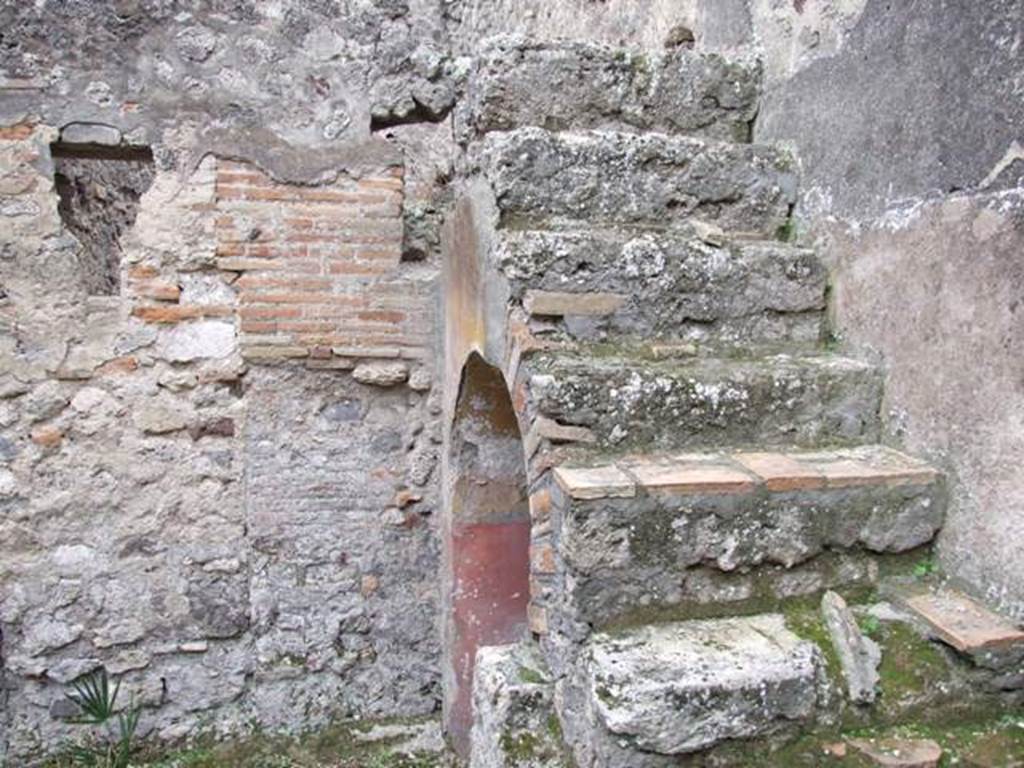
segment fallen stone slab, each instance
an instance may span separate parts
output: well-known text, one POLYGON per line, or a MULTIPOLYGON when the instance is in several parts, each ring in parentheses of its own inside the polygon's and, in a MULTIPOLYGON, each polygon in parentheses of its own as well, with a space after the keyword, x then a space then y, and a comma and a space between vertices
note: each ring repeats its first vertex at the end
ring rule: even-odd
POLYGON ((829 591, 824 594, 821 604, 822 613, 841 664, 849 695, 854 702, 865 704, 873 702, 877 694, 876 690, 879 680, 878 668, 881 661, 881 650, 875 642, 861 633, 855 617, 842 597, 833 591, 829 591))
POLYGON ((822 664, 818 647, 787 630, 781 614, 652 625, 620 633, 603 633, 593 636, 585 658, 588 711, 591 732, 587 734, 601 765, 662 765, 651 757, 678 755, 698 751, 730 739, 747 738, 769 734, 788 724, 808 720, 815 712, 818 671, 822 664))
POLYGON ((852 739, 848 742, 852 748, 868 759, 875 765, 887 768, 937 768, 943 753, 942 749, 935 741, 924 739, 877 739, 852 739))

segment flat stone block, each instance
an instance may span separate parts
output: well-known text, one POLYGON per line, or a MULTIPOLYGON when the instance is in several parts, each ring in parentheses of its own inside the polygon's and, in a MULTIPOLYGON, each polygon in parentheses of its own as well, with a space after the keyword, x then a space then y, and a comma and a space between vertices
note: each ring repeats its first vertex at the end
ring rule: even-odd
POLYGON ((664 52, 630 50, 588 41, 535 42, 521 37, 502 36, 485 42, 473 65, 466 96, 456 114, 457 133, 462 137, 536 124, 559 130, 570 128, 614 128, 688 133, 742 141, 749 135, 749 123, 756 111, 761 69, 756 58, 699 51, 680 46, 664 52))
POLYGON ((492 189, 502 225, 525 223, 532 226, 585 222, 589 225, 633 224, 680 225, 697 216, 726 230, 771 238, 787 219, 796 188, 795 161, 786 151, 775 147, 719 142, 649 133, 641 134, 601 131, 573 133, 547 131, 540 128, 525 128, 489 135, 471 148, 470 162, 481 170, 484 180, 492 189))
POLYGON ((777 355, 753 359, 701 358, 654 361, 631 355, 629 348, 615 354, 589 354, 586 346, 572 351, 535 353, 521 363, 531 372, 528 393, 534 412, 563 423, 591 428, 599 445, 625 450, 662 451, 733 445, 795 446, 819 443, 865 443, 878 435, 881 382, 877 368, 855 360, 825 355, 777 355))
POLYGON ((789 723, 808 720, 815 712, 817 676, 820 664, 820 653, 813 643, 801 639, 787 629, 782 615, 769 615, 647 626, 623 633, 595 635, 591 640, 585 661, 594 740, 613 753, 624 749, 661 755, 678 755, 705 749, 726 740, 766 735, 789 723))

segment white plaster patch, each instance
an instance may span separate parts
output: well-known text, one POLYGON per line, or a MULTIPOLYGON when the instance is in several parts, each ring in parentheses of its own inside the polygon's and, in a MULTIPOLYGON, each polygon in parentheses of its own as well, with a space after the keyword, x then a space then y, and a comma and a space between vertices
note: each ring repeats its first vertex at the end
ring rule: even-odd
POLYGON ((222 321, 207 320, 175 326, 162 333, 157 345, 157 355, 173 362, 188 362, 198 359, 223 358, 235 351, 236 341, 234 324, 222 321))

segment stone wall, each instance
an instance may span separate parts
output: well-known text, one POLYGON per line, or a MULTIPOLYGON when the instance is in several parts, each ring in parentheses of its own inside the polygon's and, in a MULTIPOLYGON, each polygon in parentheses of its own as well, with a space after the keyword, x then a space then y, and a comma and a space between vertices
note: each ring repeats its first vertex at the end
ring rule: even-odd
POLYGON ((831 269, 833 325, 846 345, 883 358, 888 368, 886 416, 889 429, 907 448, 940 464, 951 481, 952 506, 938 546, 945 569, 1006 610, 1024 617, 1024 496, 1016 469, 1024 455, 1024 370, 1022 350, 1024 274, 1019 257, 1024 241, 1024 101, 1024 77, 1018 52, 1024 41, 1024 6, 1016 0, 891 3, 883 0, 714 0, 700 8, 698 34, 709 47, 756 44, 765 56, 767 87, 755 129, 755 140, 791 142, 803 164, 803 184, 797 219, 800 239, 819 246, 831 269))
POLYGON ((440 3, 331 4, 210 2, 183 9, 165 2, 68 5, 5 6, 0 15, 12 41, 0 55, 0 662, 0 764, 29 764, 69 735, 67 684, 103 664, 143 706, 143 735, 168 740, 249 728, 307 728, 337 717, 428 714, 440 708, 439 558, 436 461, 440 436, 439 387, 435 387, 437 230, 451 160, 449 110, 455 95, 440 3), (79 190, 101 235, 91 244, 113 279, 97 282, 84 228, 69 227, 60 214, 55 163, 63 146, 86 149, 90 172, 79 190), (151 184, 136 184, 120 157, 144 154, 152 150, 151 184), (118 190, 138 187, 142 196, 127 217, 118 190))

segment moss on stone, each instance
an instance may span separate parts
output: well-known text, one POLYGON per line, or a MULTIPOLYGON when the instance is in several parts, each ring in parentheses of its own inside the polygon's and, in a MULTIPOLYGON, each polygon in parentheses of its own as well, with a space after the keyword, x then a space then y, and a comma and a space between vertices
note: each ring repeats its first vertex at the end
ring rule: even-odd
POLYGON ((538 736, 528 732, 518 732, 514 733, 504 732, 500 738, 500 745, 503 752, 509 759, 514 766, 519 761, 529 760, 536 757, 540 747, 540 740, 538 736))
MULTIPOLYGON (((418 724, 425 721, 414 719, 391 719, 378 721, 343 722, 301 735, 275 735, 256 732, 247 737, 217 742, 210 738, 201 738, 194 746, 170 752, 154 747, 144 748, 133 764, 143 768, 252 768, 317 768, 329 764, 334 768, 441 768, 455 765, 451 753, 408 755, 394 750, 403 738, 382 739, 369 742, 357 739, 354 733, 367 731, 375 725, 418 724)), ((58 759, 47 763, 47 768, 70 768, 70 763, 58 759)))
POLYGON ((881 630, 879 641, 882 647, 882 659, 879 669, 880 708, 886 713, 893 714, 897 711, 918 706, 940 684, 950 677, 949 663, 938 648, 928 641, 922 638, 908 625, 900 623, 886 623, 881 630))
POLYGON ((526 666, 520 666, 518 670, 518 676, 521 682, 529 684, 544 684, 549 682, 543 674, 536 670, 526 666))

